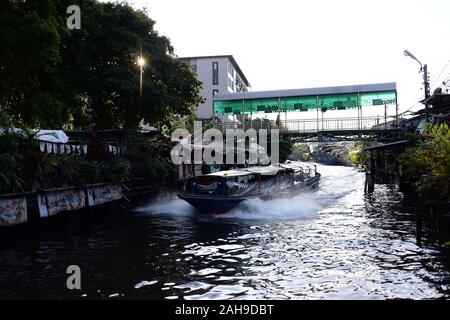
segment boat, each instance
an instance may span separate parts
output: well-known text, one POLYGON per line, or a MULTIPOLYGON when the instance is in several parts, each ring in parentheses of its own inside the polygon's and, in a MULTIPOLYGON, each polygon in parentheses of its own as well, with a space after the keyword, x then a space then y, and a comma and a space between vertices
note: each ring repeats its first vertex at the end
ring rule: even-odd
POLYGON ((270 199, 276 195, 282 195, 286 193, 296 192, 306 188, 314 189, 318 185, 321 175, 317 171, 317 166, 308 166, 298 162, 288 161, 285 163, 267 166, 256 166, 216 172, 204 175, 193 177, 186 180, 178 197, 186 201, 192 206, 202 213, 215 214, 222 214, 232 209, 245 200, 252 198, 270 199))

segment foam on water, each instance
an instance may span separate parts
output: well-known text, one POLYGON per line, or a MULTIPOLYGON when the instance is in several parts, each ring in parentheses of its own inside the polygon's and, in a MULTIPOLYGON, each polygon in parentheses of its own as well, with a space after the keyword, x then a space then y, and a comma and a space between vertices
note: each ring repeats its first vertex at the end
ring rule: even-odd
POLYGON ((168 199, 166 198, 162 199, 160 198, 149 204, 141 207, 134 210, 135 212, 149 214, 165 214, 181 216, 186 216, 190 215, 195 212, 194 208, 189 204, 182 199, 174 198, 168 199))
POLYGON ((322 207, 312 198, 306 195, 301 195, 301 196, 281 198, 268 200, 264 200, 257 198, 246 200, 237 207, 221 216, 225 218, 234 218, 256 220, 291 219, 305 219, 312 218, 319 212, 322 207))

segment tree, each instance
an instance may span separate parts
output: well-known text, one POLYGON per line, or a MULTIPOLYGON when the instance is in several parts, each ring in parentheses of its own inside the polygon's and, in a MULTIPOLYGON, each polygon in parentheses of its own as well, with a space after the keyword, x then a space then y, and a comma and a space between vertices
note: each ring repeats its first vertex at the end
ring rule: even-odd
POLYGON ((351 164, 358 166, 363 165, 368 162, 368 158, 365 152, 364 153, 364 148, 363 144, 358 144, 356 150, 353 150, 348 153, 348 158, 351 164))
POLYGON ((124 3, 102 3, 92 0, 52 0, 33 1, 2 0, 0 4, 0 40, 2 44, 0 54, 0 105, 16 122, 35 127, 47 127, 58 128, 66 126, 81 127, 93 125, 100 129, 123 128, 137 128, 142 121, 155 125, 170 125, 174 118, 192 114, 194 106, 202 100, 199 95, 200 85, 188 66, 173 56, 173 48, 167 38, 158 34, 154 29, 155 22, 148 17, 145 11, 136 10, 124 3), (66 27, 67 7, 74 4, 81 7, 81 30, 70 30, 66 27), (147 60, 144 77, 143 100, 139 100, 139 81, 140 71, 135 63, 141 51, 147 60))
MULTIPOLYGON (((275 141, 278 142, 279 154, 279 159, 280 163, 284 163, 292 153, 292 151, 294 143, 293 143, 291 135, 289 134, 280 133, 279 137, 279 141, 275 141)), ((271 135, 269 135, 268 144, 269 151, 272 152, 271 149, 271 135)))
POLYGON ((61 26, 61 20, 56 13, 56 9, 52 0, 32 1, 8 1, 2 0, 0 6, 0 105, 4 111, 8 112, 16 123, 25 123, 32 126, 56 126, 68 120, 68 112, 63 102, 65 93, 58 74, 58 64, 62 61, 59 50, 61 43, 61 36, 66 32, 61 26))
MULTIPOLYGON (((73 57, 77 63, 72 64, 78 69, 72 71, 76 75, 80 93, 85 95, 84 109, 91 118, 96 127, 103 129, 112 128, 137 128, 142 121, 158 126, 170 124, 174 117, 188 115, 193 112, 193 107, 201 101, 199 94, 200 84, 188 66, 173 57, 173 48, 167 38, 158 34, 154 29, 155 22, 148 17, 145 11, 135 10, 126 4, 112 3, 101 4, 90 0, 80 1, 82 12, 82 29, 73 31, 65 52, 67 57, 73 57), (139 97, 139 83, 140 71, 136 63, 141 51, 147 62, 144 69, 143 95, 142 102, 139 97)), ((74 123, 83 123, 82 114, 74 114, 74 123)))
POLYGON ((292 157, 295 159, 293 160, 309 161, 311 157, 311 152, 309 147, 308 144, 297 144, 293 146, 292 151, 292 157))
POLYGON ((448 201, 450 198, 450 188, 449 184, 450 178, 450 129, 447 124, 441 124, 427 127, 425 131, 426 137, 420 146, 407 149, 399 158, 400 163, 404 174, 409 178, 410 182, 414 183, 423 198, 435 204, 441 201, 448 201))

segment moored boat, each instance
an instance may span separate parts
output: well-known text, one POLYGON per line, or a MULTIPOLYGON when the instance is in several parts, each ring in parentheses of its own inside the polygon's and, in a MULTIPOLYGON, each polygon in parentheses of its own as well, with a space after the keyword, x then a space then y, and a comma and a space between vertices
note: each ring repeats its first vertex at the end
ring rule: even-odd
POLYGON ((313 188, 317 186, 321 176, 317 171, 316 166, 312 167, 296 162, 290 162, 268 166, 258 166, 217 172, 205 175, 190 178, 184 183, 183 190, 177 195, 182 199, 186 201, 202 213, 218 214, 225 213, 240 204, 244 200, 257 197, 262 198, 270 198, 285 192, 294 192, 306 188, 313 188))

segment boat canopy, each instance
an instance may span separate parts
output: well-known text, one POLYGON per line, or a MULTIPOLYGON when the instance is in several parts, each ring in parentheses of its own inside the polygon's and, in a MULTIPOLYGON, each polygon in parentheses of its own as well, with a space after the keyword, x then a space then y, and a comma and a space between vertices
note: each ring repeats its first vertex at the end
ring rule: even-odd
POLYGON ((252 174, 251 172, 238 170, 226 170, 228 171, 223 171, 207 174, 207 176, 228 177, 235 177, 244 176, 252 174))
POLYGON ((281 171, 291 170, 295 171, 302 170, 310 168, 309 166, 306 166, 301 163, 297 162, 291 162, 287 163, 280 164, 267 166, 257 166, 245 168, 241 168, 232 170, 223 171, 207 174, 207 176, 228 177, 237 177, 244 176, 252 174, 255 174, 263 176, 272 176, 276 175, 281 171))
POLYGON ((284 168, 277 166, 254 166, 256 167, 243 168, 232 170, 222 171, 208 174, 207 176, 230 177, 236 177, 249 175, 254 174, 256 174, 264 176, 272 176, 278 174, 279 170, 284 170, 284 168))
POLYGON ((287 169, 297 170, 302 169, 305 167, 301 165, 296 163, 283 163, 285 164, 280 164, 281 167, 287 169))
POLYGON ((241 169, 241 170, 253 173, 258 174, 265 176, 274 175, 278 174, 278 172, 283 168, 281 168, 277 166, 254 166, 256 167, 252 167, 241 169))

